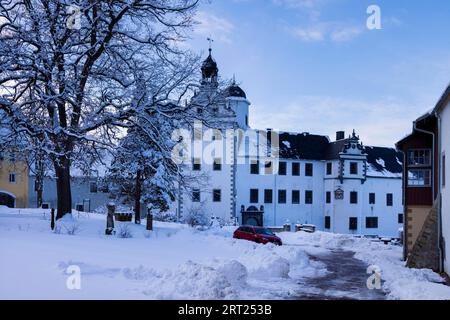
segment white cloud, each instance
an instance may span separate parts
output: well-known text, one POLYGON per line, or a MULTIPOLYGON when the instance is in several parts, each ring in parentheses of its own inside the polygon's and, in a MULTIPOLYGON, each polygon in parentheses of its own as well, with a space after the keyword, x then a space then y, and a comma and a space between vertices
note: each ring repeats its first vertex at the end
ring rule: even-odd
POLYGON ((258 106, 259 112, 253 114, 251 121, 252 127, 259 128, 273 128, 278 130, 296 132, 308 132, 315 134, 327 135, 333 140, 336 131, 345 130, 348 134, 355 128, 365 145, 376 145, 393 147, 395 143, 411 131, 411 122, 423 112, 423 106, 417 106, 405 105, 394 100, 387 98, 376 101, 363 101, 331 97, 309 96, 300 96, 297 100, 286 106, 266 107, 258 106))
POLYGON ((301 28, 296 28, 292 30, 294 36, 303 41, 309 42, 310 41, 323 41, 325 36, 324 31, 319 28, 305 28, 307 29, 301 28))
POLYGON ((273 0, 273 4, 274 3, 278 5, 282 5, 291 8, 312 8, 317 6, 323 0, 273 0))
POLYGON ((365 30, 361 27, 358 27, 350 25, 344 25, 340 23, 326 22, 318 23, 311 26, 303 27, 295 27, 289 29, 290 33, 295 37, 302 41, 309 42, 318 42, 327 40, 335 42, 343 42, 352 40, 361 34, 365 30))
POLYGON ((358 36, 363 32, 363 29, 361 28, 351 26, 349 27, 345 27, 335 30, 333 30, 330 34, 330 38, 332 41, 339 42, 349 41, 358 36))
POLYGON ((203 11, 199 11, 196 16, 196 20, 197 24, 194 29, 194 31, 196 34, 208 37, 210 36, 216 41, 228 43, 232 42, 230 35, 234 28, 234 25, 229 21, 224 18, 219 17, 211 13, 203 11))

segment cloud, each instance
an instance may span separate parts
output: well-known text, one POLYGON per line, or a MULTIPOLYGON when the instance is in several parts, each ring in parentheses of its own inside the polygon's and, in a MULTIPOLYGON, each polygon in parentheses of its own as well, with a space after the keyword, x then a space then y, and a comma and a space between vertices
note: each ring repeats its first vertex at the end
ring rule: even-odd
POLYGON ((203 11, 199 11, 196 16, 196 20, 197 24, 194 29, 194 32, 199 35, 208 37, 211 36, 214 40, 227 43, 232 43, 231 36, 230 36, 235 26, 229 21, 224 18, 220 17, 208 12, 203 11))
POLYGON ((349 41, 358 36, 363 32, 363 29, 357 27, 351 26, 349 27, 345 27, 335 30, 331 31, 330 35, 330 39, 335 42, 340 42, 349 41))
POLYGON ((316 7, 319 3, 323 2, 323 0, 273 0, 273 3, 277 5, 281 5, 290 8, 312 8, 316 7))
POLYGON ((343 42, 352 40, 364 32, 364 28, 351 25, 344 25, 340 23, 324 22, 322 23, 318 23, 311 26, 303 27, 294 27, 289 29, 290 33, 295 37, 300 40, 306 42, 319 42, 327 40, 335 42, 343 42))
POLYGON ((296 28, 292 30, 292 32, 295 37, 303 41, 308 42, 319 41, 323 41, 325 37, 324 31, 319 28, 296 28))
POLYGON ((394 146, 395 142, 410 132, 412 121, 423 112, 421 105, 415 107, 401 103, 391 98, 385 98, 375 101, 365 101, 323 96, 301 96, 287 106, 268 107, 258 106, 259 112, 253 114, 251 119, 252 127, 259 128, 273 128, 278 130, 294 132, 308 132, 315 134, 328 135, 332 140, 336 131, 344 130, 349 134, 354 128, 366 145, 394 146))

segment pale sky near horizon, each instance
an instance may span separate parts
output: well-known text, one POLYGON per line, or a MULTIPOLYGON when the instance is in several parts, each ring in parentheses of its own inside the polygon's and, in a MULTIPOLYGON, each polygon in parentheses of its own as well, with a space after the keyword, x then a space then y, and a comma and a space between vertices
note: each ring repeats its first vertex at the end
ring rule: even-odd
POLYGON ((450 81, 450 1, 365 0, 206 0, 201 3, 193 38, 188 44, 195 52, 206 55, 208 46, 206 39, 210 35, 214 38, 213 55, 218 64, 221 77, 230 79, 235 74, 238 82, 245 91, 252 104, 250 112, 250 126, 260 129, 271 128, 286 131, 311 133, 327 135, 334 139, 335 131, 345 130, 348 135, 354 128, 366 145, 391 146, 411 131, 412 121, 433 107, 450 81), (366 26, 368 5, 378 5, 381 10, 382 30, 369 30, 366 26))

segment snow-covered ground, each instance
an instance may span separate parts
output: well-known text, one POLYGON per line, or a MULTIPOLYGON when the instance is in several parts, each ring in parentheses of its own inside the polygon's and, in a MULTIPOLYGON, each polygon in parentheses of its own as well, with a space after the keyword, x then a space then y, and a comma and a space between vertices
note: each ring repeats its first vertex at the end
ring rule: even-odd
POLYGON ((322 262, 310 259, 310 255, 325 254, 333 250, 351 250, 356 252, 356 257, 371 265, 376 264, 382 269, 383 288, 391 299, 450 299, 450 287, 435 282, 443 282, 439 276, 428 270, 413 270, 405 268, 401 259, 401 247, 389 246, 347 236, 318 232, 314 234, 300 233, 284 233, 280 234, 286 245, 279 247, 272 245, 260 245, 250 242, 232 239, 233 227, 199 231, 180 224, 155 222, 155 229, 152 233, 145 230, 145 220, 141 226, 130 223, 116 223, 116 236, 104 236, 106 220, 104 215, 89 213, 74 214, 72 219, 66 219, 58 224, 57 233, 50 230, 50 215, 48 211, 39 209, 11 209, 0 206, 0 299, 210 299, 295 299, 299 291, 299 280, 323 277, 328 272, 322 262), (69 290, 66 283, 69 278, 68 270, 72 270, 75 265, 81 272, 81 290, 69 290), (130 238, 121 238, 120 234, 131 234, 130 238))

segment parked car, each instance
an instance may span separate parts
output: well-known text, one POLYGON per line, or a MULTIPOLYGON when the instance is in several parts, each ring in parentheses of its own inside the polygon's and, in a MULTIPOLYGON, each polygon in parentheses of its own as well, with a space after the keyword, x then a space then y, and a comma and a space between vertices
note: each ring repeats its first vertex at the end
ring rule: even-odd
POLYGON ((233 233, 233 238, 251 241, 262 244, 273 243, 277 245, 282 245, 282 240, 277 236, 270 230, 268 228, 252 226, 241 226, 233 233))

